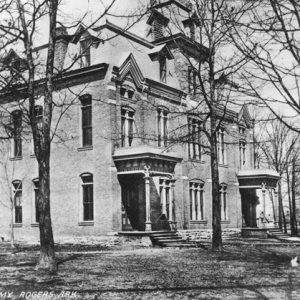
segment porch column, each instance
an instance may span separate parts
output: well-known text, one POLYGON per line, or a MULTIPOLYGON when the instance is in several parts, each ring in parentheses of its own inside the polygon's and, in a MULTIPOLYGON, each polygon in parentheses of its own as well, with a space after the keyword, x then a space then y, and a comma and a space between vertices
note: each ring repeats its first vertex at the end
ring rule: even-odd
POLYGON ((151 209, 150 204, 150 171, 149 173, 150 168, 149 166, 145 166, 144 168, 145 172, 144 170, 145 177, 144 175, 145 185, 145 191, 146 213, 145 231, 150 231, 152 230, 152 226, 151 222, 150 213, 151 209))
POLYGON ((263 202, 263 217, 262 221, 263 223, 263 227, 267 226, 266 225, 265 222, 266 224, 266 201, 265 197, 266 191, 266 184, 264 183, 262 183, 262 189, 261 187, 263 202))
POLYGON ((275 215, 274 226, 277 227, 279 222, 279 213, 278 206, 279 208, 278 201, 278 188, 276 188, 278 187, 274 188, 274 211, 275 209, 274 213, 275 215))
POLYGON ((173 218, 173 212, 174 196, 175 180, 173 179, 172 178, 170 182, 170 186, 169 203, 169 221, 174 221, 173 218))
POLYGON ((192 196, 191 194, 192 198, 191 196, 192 200, 191 198, 192 204, 192 220, 196 220, 196 216, 195 205, 195 185, 196 184, 192 183, 192 196))
POLYGON ((165 178, 162 182, 162 192, 161 190, 162 196, 162 215, 165 215, 167 217, 166 201, 166 182, 165 178))

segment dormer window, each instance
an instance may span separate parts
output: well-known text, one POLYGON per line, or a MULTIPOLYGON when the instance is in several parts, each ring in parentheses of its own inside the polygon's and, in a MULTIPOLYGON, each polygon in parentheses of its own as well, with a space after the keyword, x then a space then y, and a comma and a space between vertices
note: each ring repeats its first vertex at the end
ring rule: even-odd
POLYGON ((81 63, 81 67, 87 67, 91 65, 91 46, 92 42, 91 39, 87 39, 80 41, 80 47, 81 63))
POLYGON ((196 81, 197 77, 197 74, 195 70, 190 66, 188 68, 188 92, 193 95, 197 94, 196 93, 197 87, 196 81))
POLYGON ((161 82, 166 83, 166 78, 167 68, 166 61, 166 57, 160 57, 159 62, 160 79, 161 82))
POLYGON ((189 36, 192 41, 195 41, 195 36, 196 26, 197 28, 200 24, 199 19, 196 13, 194 13, 190 18, 183 21, 183 24, 187 31, 187 35, 189 36))

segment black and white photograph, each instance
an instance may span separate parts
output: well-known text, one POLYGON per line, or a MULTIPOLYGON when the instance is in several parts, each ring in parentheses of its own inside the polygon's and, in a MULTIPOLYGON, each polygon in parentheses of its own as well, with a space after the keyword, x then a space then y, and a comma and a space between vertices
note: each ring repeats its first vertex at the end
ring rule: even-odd
POLYGON ((300 300, 300 194, 300 1, 296 0, 0 0, 0 299, 55 300, 132 300, 245 299, 300 300))

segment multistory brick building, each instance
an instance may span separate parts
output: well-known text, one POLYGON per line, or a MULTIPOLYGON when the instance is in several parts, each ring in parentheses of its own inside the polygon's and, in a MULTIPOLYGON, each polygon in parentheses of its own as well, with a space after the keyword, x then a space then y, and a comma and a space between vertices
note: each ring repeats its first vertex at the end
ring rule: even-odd
MULTIPOLYGON (((203 137, 200 130, 205 109, 199 106, 195 78, 177 45, 180 44, 191 58, 205 56, 206 49, 198 43, 194 28, 196 24, 190 9, 176 1, 169 1, 158 4, 141 24, 148 31, 144 37, 124 30, 108 21, 103 25, 92 29, 80 25, 75 34, 69 35, 64 28, 58 28, 58 37, 56 53, 56 71, 70 68, 56 79, 55 106, 53 120, 55 135, 52 143, 51 162, 51 210, 54 236, 98 236, 114 232, 131 230, 146 231, 174 228, 183 229, 210 229, 212 222, 210 156, 203 146, 203 137), (168 33, 167 26, 173 19, 169 9, 170 4, 173 11, 179 11, 185 33, 168 33)), ((222 228, 256 227, 256 190, 263 183, 273 188, 278 176, 270 171, 254 169, 253 144, 253 125, 247 106, 226 107, 223 123, 218 136, 222 228)), ((30 136, 26 134, 23 126, 24 134, 15 136, 1 145, 1 206, 0 233, 8 237, 12 218, 16 237, 38 237, 38 216, 35 206, 38 189, 38 170, 30 136), (10 197, 14 199, 14 208, 11 218, 10 197)), ((13 125, 17 129, 22 122, 19 102, 13 99, 1 104, 10 112, 13 125)), ((36 108, 37 121, 43 117, 43 100, 36 108)), ((18 59, 18 55, 12 50, 5 60, 18 59)), ((42 59, 46 45, 36 49, 42 59)))

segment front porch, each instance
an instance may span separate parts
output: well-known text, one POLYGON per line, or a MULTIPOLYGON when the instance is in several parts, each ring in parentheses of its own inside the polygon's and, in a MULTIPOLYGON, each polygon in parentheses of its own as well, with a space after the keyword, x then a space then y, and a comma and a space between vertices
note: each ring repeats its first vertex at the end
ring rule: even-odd
POLYGON ((122 231, 145 231, 147 232, 161 230, 170 230, 176 228, 175 211, 175 202, 174 193, 175 183, 174 172, 176 164, 182 159, 171 153, 164 153, 160 149, 145 147, 139 147, 135 148, 129 148, 117 149, 113 157, 117 170, 118 177, 122 191, 122 231))
MULTIPOLYGON (((245 236, 258 235, 263 236, 267 236, 267 222, 268 222, 266 214, 266 192, 268 191, 274 195, 275 208, 278 207, 277 191, 276 189, 278 180, 280 177, 276 171, 268 169, 252 169, 250 170, 240 170, 237 175, 239 183, 239 187, 241 196, 242 217, 243 219, 242 228, 243 226, 242 232, 245 236), (260 199, 262 202, 262 210, 257 217, 257 206, 260 202, 260 199), (259 189, 261 196, 261 200, 257 195, 259 189)), ((277 214, 277 209, 274 213, 277 214)))

